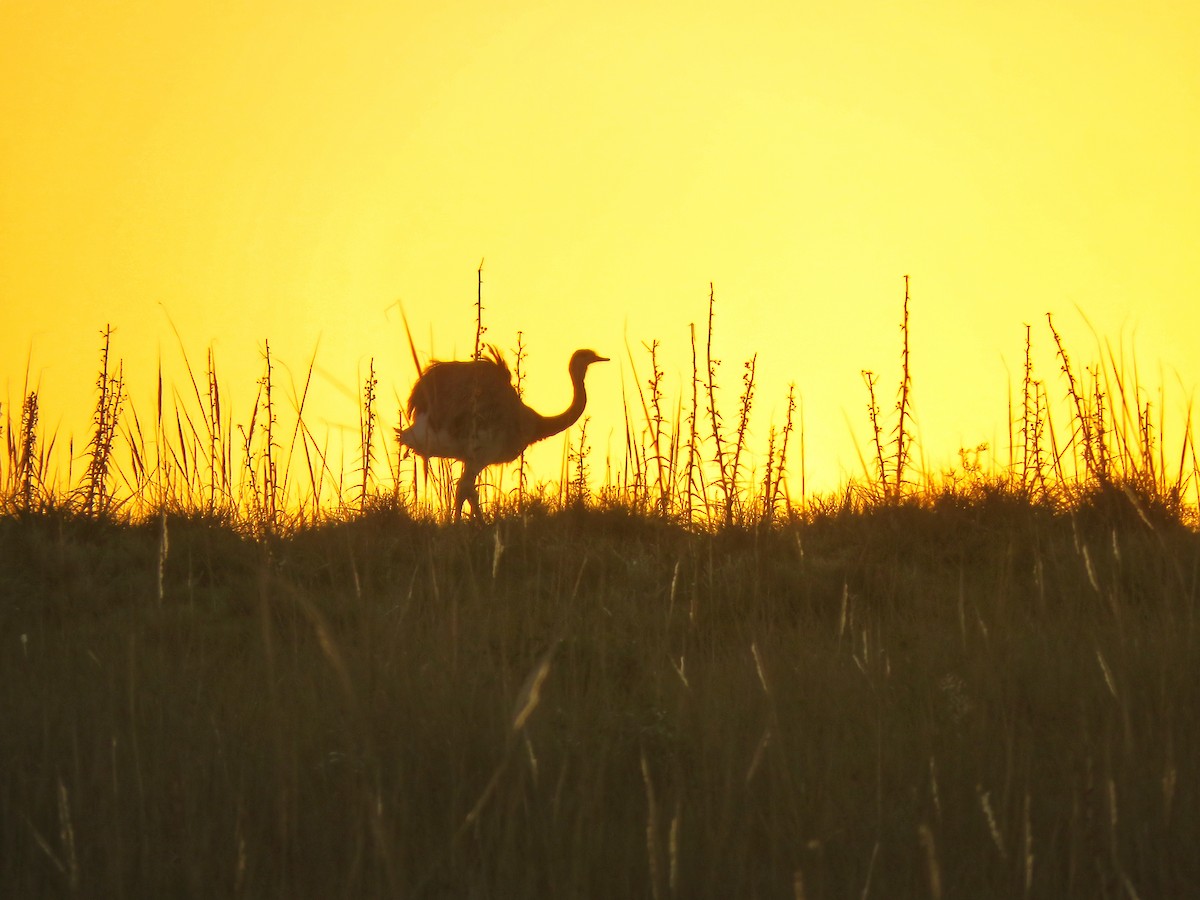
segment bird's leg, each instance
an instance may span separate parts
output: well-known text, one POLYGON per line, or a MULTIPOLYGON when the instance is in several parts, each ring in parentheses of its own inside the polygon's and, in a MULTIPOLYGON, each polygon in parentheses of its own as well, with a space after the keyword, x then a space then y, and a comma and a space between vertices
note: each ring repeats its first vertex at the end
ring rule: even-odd
POLYGON ((476 482, 472 481, 470 493, 468 500, 471 510, 472 519, 480 522, 484 521, 483 515, 479 505, 479 500, 476 482))
POLYGON ((470 464, 464 463, 463 473, 458 482, 455 495, 455 522, 461 521, 463 505, 469 504, 471 508, 472 518, 480 518, 476 480, 480 470, 470 464))

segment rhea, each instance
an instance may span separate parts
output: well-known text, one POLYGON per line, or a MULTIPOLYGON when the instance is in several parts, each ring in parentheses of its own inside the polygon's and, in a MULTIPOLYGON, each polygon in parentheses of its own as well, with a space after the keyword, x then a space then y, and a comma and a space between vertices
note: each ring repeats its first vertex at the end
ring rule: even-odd
POLYGON ((573 392, 570 405, 558 415, 544 416, 523 403, 513 384, 509 368, 496 347, 488 347, 486 356, 468 361, 433 361, 426 367, 414 385, 407 406, 410 426, 397 432, 400 443, 424 458, 460 459, 464 466, 455 491, 455 522, 461 519, 463 507, 469 503, 473 517, 480 516, 476 479, 485 467, 515 461, 529 445, 563 432, 578 420, 586 407, 585 375, 589 365, 609 360, 589 349, 576 350, 567 365, 573 392))

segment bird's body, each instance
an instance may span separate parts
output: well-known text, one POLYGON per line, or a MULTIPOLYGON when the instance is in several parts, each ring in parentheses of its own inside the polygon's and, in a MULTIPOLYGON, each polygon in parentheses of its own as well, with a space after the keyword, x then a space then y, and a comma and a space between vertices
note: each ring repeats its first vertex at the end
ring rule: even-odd
POLYGON ((528 445, 564 431, 580 417, 586 405, 584 378, 588 365, 607 360, 590 350, 575 351, 568 366, 573 388, 571 405, 556 416, 543 416, 524 404, 514 388, 508 366, 495 348, 489 348, 489 356, 471 361, 436 361, 427 366, 414 386, 408 402, 409 427, 397 433, 401 442, 423 457, 461 459, 464 470, 457 486, 455 516, 460 519, 463 506, 469 503, 475 516, 479 514, 476 478, 485 466, 510 462, 518 458, 528 445))

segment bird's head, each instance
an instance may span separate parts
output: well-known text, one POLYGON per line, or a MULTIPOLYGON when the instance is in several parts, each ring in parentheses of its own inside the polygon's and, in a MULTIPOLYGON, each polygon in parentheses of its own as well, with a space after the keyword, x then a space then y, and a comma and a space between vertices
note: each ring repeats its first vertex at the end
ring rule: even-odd
POLYGON ((600 362, 609 361, 609 358, 598 355, 595 351, 588 349, 581 349, 576 351, 572 356, 569 365, 569 370, 573 376, 577 374, 581 376, 591 364, 600 362))

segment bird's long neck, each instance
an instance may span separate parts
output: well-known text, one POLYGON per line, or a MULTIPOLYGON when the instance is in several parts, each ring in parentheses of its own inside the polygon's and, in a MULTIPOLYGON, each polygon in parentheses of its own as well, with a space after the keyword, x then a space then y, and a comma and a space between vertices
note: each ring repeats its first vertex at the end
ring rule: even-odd
POLYGON ((571 426, 579 419, 585 408, 586 402, 586 392, 584 384, 584 369, 570 371, 573 390, 572 401, 566 410, 554 416, 545 416, 537 414, 534 426, 532 439, 529 443, 542 440, 562 432, 571 426))

